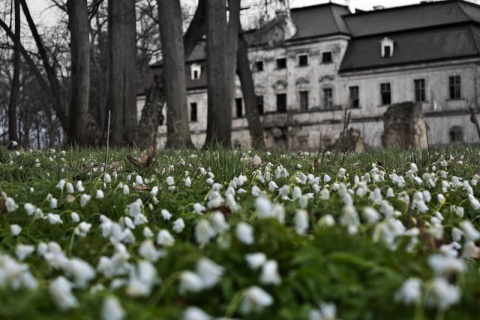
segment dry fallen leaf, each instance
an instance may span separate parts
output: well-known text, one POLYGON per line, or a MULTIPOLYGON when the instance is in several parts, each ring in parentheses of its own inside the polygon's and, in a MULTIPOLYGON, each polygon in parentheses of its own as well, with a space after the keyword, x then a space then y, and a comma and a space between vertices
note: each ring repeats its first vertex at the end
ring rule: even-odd
POLYGON ((153 146, 149 146, 147 149, 147 155, 143 155, 141 156, 137 159, 129 155, 126 156, 126 159, 134 165, 140 168, 145 169, 149 169, 153 166, 156 154, 156 152, 153 146))
POLYGON ((151 191, 152 189, 151 187, 147 186, 139 185, 135 185, 134 188, 135 190, 144 191, 151 191))
POLYGON ((210 208, 202 211, 202 213, 216 212, 218 211, 220 212, 226 217, 231 214, 231 210, 228 206, 224 205, 221 206, 213 208, 210 208))
POLYGON ((69 194, 68 194, 65 199, 66 202, 71 203, 75 201, 75 197, 73 195, 69 194))

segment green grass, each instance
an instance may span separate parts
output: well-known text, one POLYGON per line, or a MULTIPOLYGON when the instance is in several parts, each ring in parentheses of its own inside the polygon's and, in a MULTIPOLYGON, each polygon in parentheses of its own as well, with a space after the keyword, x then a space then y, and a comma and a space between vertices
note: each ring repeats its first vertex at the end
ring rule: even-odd
POLYGON ((10 151, 0 148, 0 189, 19 206, 15 211, 0 213, 0 319, 85 319, 100 318, 105 297, 116 296, 128 319, 184 319, 188 307, 197 306, 214 318, 227 317, 246 319, 311 319, 312 310, 318 310, 320 303, 334 303, 338 319, 471 319, 479 312, 480 284, 479 265, 476 258, 461 256, 467 242, 464 236, 460 241, 459 260, 466 270, 443 275, 452 287, 460 289, 461 297, 443 309, 430 305, 433 295, 430 287, 437 276, 428 261, 431 256, 441 254, 440 245, 452 243, 452 230, 467 220, 480 230, 479 212, 469 200, 467 186, 450 186, 442 191, 442 180, 451 182, 454 176, 469 182, 474 198, 480 198, 479 186, 474 184, 479 174, 480 148, 460 145, 417 151, 404 151, 399 149, 379 150, 345 157, 326 154, 320 164, 321 155, 316 154, 219 150, 195 151, 160 151, 152 168, 142 170, 124 159, 127 154, 137 157, 144 152, 124 149, 111 150, 108 172, 112 177, 111 183, 105 183, 104 150, 77 149, 62 151, 10 151), (144 203, 141 212, 149 221, 130 230, 135 238, 123 243, 129 256, 114 268, 118 273, 110 277, 97 268, 102 257, 110 258, 122 250, 110 238, 102 235, 101 216, 108 217, 112 223, 118 223, 121 232, 127 230, 128 205, 139 199, 144 203), (154 245, 156 250, 164 250, 163 256, 151 263, 157 275, 144 296, 134 297, 127 288, 138 262, 149 258, 141 256, 140 249, 145 243, 144 227, 152 230, 154 244, 160 230, 168 230, 174 238, 173 246, 154 245), (78 302, 75 307, 63 311, 48 290, 51 285, 60 275, 76 283, 67 263, 74 258, 82 259, 95 269, 95 276, 83 287, 74 286, 72 292, 78 302), (19 260, 15 252, 19 244, 38 246, 50 242, 57 242, 65 255, 58 265, 52 264, 51 256, 33 252, 22 262, 38 283, 38 287, 31 291, 18 286, 18 273, 4 277, 8 270, 15 270, 9 259, 19 260), (184 294, 179 293, 181 272, 196 270, 197 261, 205 256, 224 268, 224 273, 213 286, 184 294), (230 229, 212 237, 207 244, 198 244, 195 229, 200 221, 212 219, 216 210, 222 210, 230 229), (254 270, 247 265, 245 255, 263 252, 267 259, 276 261, 281 284, 261 283, 262 268, 254 270), (251 313, 242 313, 246 290, 254 285, 260 287, 273 298, 272 304, 251 313), (413 277, 421 279, 421 297, 416 305, 406 305, 394 299, 405 280, 413 277), (271 203, 284 211, 284 219, 262 218, 262 212, 255 207, 255 198, 250 190, 256 185, 271 203), (376 188, 380 189, 383 200, 396 211, 395 216, 380 214, 379 220, 369 224, 363 214, 365 206, 381 211, 381 203, 371 196, 376 188), (235 191, 234 199, 240 207, 236 212, 225 202, 200 214, 193 211, 196 203, 206 206, 220 185, 218 193, 226 200, 225 193, 235 191), (402 196, 415 198, 425 190, 432 196, 424 213, 398 198, 402 196), (51 225, 48 220, 28 215, 23 206, 30 202, 45 215, 58 214, 64 223, 51 225), (342 224, 346 203, 350 200, 358 214, 360 224, 353 229, 342 224), (416 236, 403 235, 403 231, 387 240, 388 223, 401 223, 406 229, 418 226, 420 233, 416 236), (245 245, 236 234, 236 226, 245 221, 253 227, 254 243, 245 245), (296 215, 303 205, 308 214, 309 224, 303 235, 297 232, 296 215), (80 220, 93 225, 84 238, 74 233, 79 223, 72 220, 72 212, 79 214, 80 220), (83 182, 84 191, 75 190, 71 195, 56 187, 61 179, 76 186, 79 180, 83 182), (277 190, 269 191, 269 178, 280 187, 289 186, 288 199, 280 196, 277 190), (174 221, 183 218, 186 227, 179 234, 173 230, 174 221), (405 178, 405 185, 399 186, 389 177, 393 173, 405 178), (15 223, 23 229, 18 236, 13 235, 10 228, 15 223), (255 155, 261 156, 262 164, 254 167, 250 159, 255 155), (329 215, 336 223, 328 228, 321 224, 329 215), (83 208, 80 201, 82 193, 92 197, 83 208), (145 186, 137 189, 134 184, 137 176, 141 176, 145 186), (300 188, 303 199, 293 199, 295 186, 300 188), (441 226, 435 227, 435 219, 439 212, 444 217, 441 226), (465 213, 461 217, 454 212, 453 206, 463 207, 465 213), (330 199, 322 199, 320 192, 325 189, 330 191, 330 199), (162 208, 173 214, 169 221, 163 218, 162 208), (241 175, 247 177, 243 185, 233 183, 241 175), (443 234, 435 240, 430 235, 443 228, 443 234), (160 189, 154 197, 148 189, 156 186, 160 189), (97 189, 104 192, 104 199, 96 199, 97 189), (418 172, 408 173, 413 162, 418 168, 418 172), (174 177, 174 188, 166 182, 169 176, 174 177), (283 175, 275 177, 280 165, 284 168, 283 175), (394 197, 386 198, 388 188, 393 189, 394 197), (344 177, 337 175, 340 168, 347 169, 344 177), (356 185, 367 174, 372 179, 356 185), (57 207, 51 208, 51 198, 57 199, 57 207), (384 175, 384 179, 373 181, 376 174, 384 175), (437 194, 442 194, 446 200, 439 203, 437 194), (184 186, 186 178, 191 179, 191 187, 184 186), (303 180, 309 175, 319 181, 303 180), (329 182, 323 181, 326 174, 333 179, 329 182), (423 183, 416 182, 411 175, 422 179, 423 183), (435 182, 435 186, 427 184, 428 178, 435 182), (125 194, 123 185, 128 185, 129 193, 125 194), (130 270, 122 273, 120 265, 130 270))

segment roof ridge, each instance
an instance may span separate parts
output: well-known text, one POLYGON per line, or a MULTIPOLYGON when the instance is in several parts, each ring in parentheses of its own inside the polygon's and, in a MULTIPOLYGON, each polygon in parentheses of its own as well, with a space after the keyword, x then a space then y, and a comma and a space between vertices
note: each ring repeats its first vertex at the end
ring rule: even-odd
POLYGON ((473 39, 473 43, 474 43, 478 53, 480 54, 480 46, 478 42, 479 41, 476 41, 475 33, 473 29, 474 27, 474 25, 472 24, 468 27, 470 27, 471 35, 473 39))
POLYGON ((331 4, 329 7, 330 12, 332 16, 332 18, 336 27, 338 33, 339 31, 340 33, 340 28, 335 18, 335 14, 334 13, 331 4))
POLYGON ((467 20, 472 21, 472 19, 470 17, 465 11, 459 3, 460 2, 465 2, 462 0, 455 0, 455 3, 460 10, 467 19, 467 20))

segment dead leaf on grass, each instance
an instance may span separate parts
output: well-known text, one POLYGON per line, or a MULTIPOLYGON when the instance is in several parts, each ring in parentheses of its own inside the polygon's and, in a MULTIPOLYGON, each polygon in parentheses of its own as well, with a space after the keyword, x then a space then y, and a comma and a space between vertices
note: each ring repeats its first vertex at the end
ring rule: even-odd
POLYGON ((145 169, 151 169, 155 161, 156 152, 153 146, 149 146, 147 149, 147 155, 143 155, 141 156, 137 159, 127 154, 126 159, 134 165, 140 168, 145 169))
POLYGON ((135 185, 134 188, 135 190, 144 191, 151 191, 152 189, 151 187, 147 186, 139 185, 135 185))
POLYGON ((223 205, 218 207, 212 208, 210 208, 202 211, 202 213, 217 212, 217 211, 220 212, 226 217, 232 213, 231 209, 227 206, 225 205, 223 205))
POLYGON ((66 202, 71 203, 75 201, 75 197, 73 195, 69 194, 68 194, 65 199, 66 202))

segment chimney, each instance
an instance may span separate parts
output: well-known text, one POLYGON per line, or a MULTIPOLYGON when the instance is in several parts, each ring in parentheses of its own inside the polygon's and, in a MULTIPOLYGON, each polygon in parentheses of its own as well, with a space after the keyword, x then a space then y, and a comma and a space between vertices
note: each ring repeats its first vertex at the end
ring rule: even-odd
POLYGON ((349 11, 352 13, 350 14, 355 14, 356 11, 355 6, 355 0, 347 0, 349 11))

